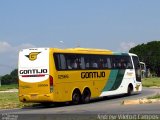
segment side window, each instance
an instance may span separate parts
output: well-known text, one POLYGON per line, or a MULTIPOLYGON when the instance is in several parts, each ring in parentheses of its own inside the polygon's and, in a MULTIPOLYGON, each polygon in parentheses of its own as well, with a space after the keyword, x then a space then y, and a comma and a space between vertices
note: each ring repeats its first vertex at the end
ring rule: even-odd
POLYGON ((132 59, 133 57, 133 61, 135 69, 140 69, 140 64, 138 58, 139 57, 133 56, 132 59))
POLYGON ((118 64, 116 56, 112 55, 114 56, 111 56, 111 68, 113 69, 117 69, 117 62, 118 64))
POLYGON ((133 69, 132 62, 131 61, 131 57, 126 55, 121 56, 123 55, 113 55, 112 57, 111 55, 110 61, 110 63, 108 58, 108 62, 109 62, 111 66, 110 67, 114 69, 133 69))
POLYGON ((55 53, 54 55, 55 65, 57 70, 75 70, 86 69, 86 65, 84 55, 72 54, 67 54, 55 53))
POLYGON ((99 65, 100 61, 99 63, 100 57, 97 55, 84 55, 84 57, 85 69, 99 69, 99 65))
POLYGON ((62 54, 54 54, 55 63, 57 71, 58 70, 65 70, 66 68, 66 63, 65 56, 62 54))
POLYGON ((94 55, 92 56, 91 57, 91 68, 96 69, 98 69, 98 58, 94 55))
POLYGON ((133 69, 133 68, 130 56, 120 56, 119 62, 118 65, 119 63, 119 68, 124 69, 133 69))
POLYGON ((85 63, 85 68, 88 69, 91 67, 90 57, 86 55, 85 55, 84 59, 85 63))
POLYGON ((104 59, 104 67, 105 69, 109 68, 110 70, 111 66, 111 57, 109 56, 105 56, 104 59))
POLYGON ((76 54, 65 54, 65 56, 67 63, 67 69, 78 69, 79 65, 78 66, 79 62, 79 61, 76 54))
POLYGON ((63 54, 60 54, 60 68, 62 69, 66 69, 66 62, 65 58, 63 54))
POLYGON ((130 56, 126 58, 126 68, 129 69, 133 69, 132 60, 131 62, 131 57, 130 56))
POLYGON ((119 55, 117 55, 116 57, 115 55, 116 61, 116 68, 121 69, 124 67, 122 66, 124 61, 123 57, 119 55))
POLYGON ((99 57, 98 64, 98 68, 100 69, 104 69, 104 60, 103 56, 99 56, 98 59, 99 57))
POLYGON ((80 59, 80 69, 85 69, 85 61, 84 56, 81 56, 80 59))
POLYGON ((67 69, 75 69, 73 70, 85 69, 85 63, 84 56, 79 54, 65 54, 66 59, 67 63, 67 69))

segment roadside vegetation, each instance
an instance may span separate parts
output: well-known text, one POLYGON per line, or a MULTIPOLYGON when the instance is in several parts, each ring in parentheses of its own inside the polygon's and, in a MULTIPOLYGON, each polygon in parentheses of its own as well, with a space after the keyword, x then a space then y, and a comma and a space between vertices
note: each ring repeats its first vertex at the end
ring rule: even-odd
POLYGON ((16 93, 0 93, 0 108, 2 109, 13 108, 17 108, 21 106, 21 105, 18 100, 18 93, 14 92, 16 93))
POLYGON ((14 84, 18 84, 18 69, 14 69, 13 72, 12 70, 10 74, 5 74, 7 75, 0 76, 0 80, 2 85, 7 85, 14 84))
POLYGON ((149 97, 147 98, 149 99, 160 99, 160 93, 157 94, 153 96, 149 97))
POLYGON ((145 63, 147 67, 147 69, 149 69, 152 73, 153 75, 153 72, 155 76, 156 75, 158 77, 160 77, 160 46, 159 48, 160 44, 160 41, 159 40, 155 40, 147 43, 143 43, 136 46, 130 49, 129 52, 132 53, 137 54, 139 56, 139 60, 145 63))
POLYGON ((18 89, 18 84, 13 84, 9 85, 1 85, 0 87, 0 91, 5 91, 11 89, 18 89))
POLYGON ((19 102, 18 95, 18 93, 17 92, 7 93, 9 92, 5 93, 7 92, 1 92, 0 95, 0 109, 6 109, 19 108, 30 107, 37 104, 33 103, 25 103, 19 102))
MULTIPOLYGON (((156 77, 152 78, 144 78, 142 81, 143 87, 155 87, 160 88, 160 78, 156 77)), ((146 98, 148 99, 160 99, 160 93, 158 93, 156 95, 146 98)))
POLYGON ((160 87, 160 77, 155 77, 153 78, 144 78, 142 79, 142 83, 143 87, 160 87))

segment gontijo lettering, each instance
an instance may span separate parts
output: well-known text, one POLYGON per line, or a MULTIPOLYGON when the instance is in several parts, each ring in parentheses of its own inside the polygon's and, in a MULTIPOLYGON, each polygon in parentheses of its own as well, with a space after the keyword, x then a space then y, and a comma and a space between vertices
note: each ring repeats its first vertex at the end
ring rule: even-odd
POLYGON ((103 71, 101 72, 81 72, 81 77, 82 79, 87 78, 100 78, 105 77, 105 72, 103 71))
POLYGON ((20 69, 19 74, 24 74, 22 75, 27 74, 36 74, 47 73, 48 72, 47 69, 29 69, 27 70, 21 70, 20 69))

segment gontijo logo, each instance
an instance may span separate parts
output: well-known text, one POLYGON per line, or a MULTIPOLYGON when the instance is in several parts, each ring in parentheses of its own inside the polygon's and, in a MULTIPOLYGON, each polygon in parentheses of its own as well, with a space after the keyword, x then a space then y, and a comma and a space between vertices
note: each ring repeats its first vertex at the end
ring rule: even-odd
POLYGON ((42 52, 32 52, 28 55, 24 55, 29 58, 29 60, 33 61, 37 59, 37 55, 42 52))

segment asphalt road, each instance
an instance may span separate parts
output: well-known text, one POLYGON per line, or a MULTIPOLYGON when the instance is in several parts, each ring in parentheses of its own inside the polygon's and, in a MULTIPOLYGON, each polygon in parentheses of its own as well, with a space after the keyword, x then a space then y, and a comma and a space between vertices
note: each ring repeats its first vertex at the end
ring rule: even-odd
POLYGON ((82 115, 94 115, 94 117, 98 115, 105 114, 105 115, 114 114, 160 114, 160 105, 159 103, 153 104, 149 104, 131 105, 123 105, 121 104, 123 100, 132 99, 145 98, 143 97, 151 96, 157 93, 160 93, 160 89, 155 89, 143 88, 142 92, 140 94, 136 94, 129 96, 122 95, 118 96, 113 96, 105 98, 96 99, 92 100, 89 104, 71 105, 67 105, 61 104, 56 106, 52 105, 47 107, 41 105, 28 108, 19 109, 7 110, 0 110, 0 114, 17 114, 21 116, 25 114, 32 114, 36 115, 45 116, 48 114, 52 115, 55 114, 59 114, 57 115, 63 114, 65 118, 66 113, 67 114, 78 115, 84 114, 82 115))

